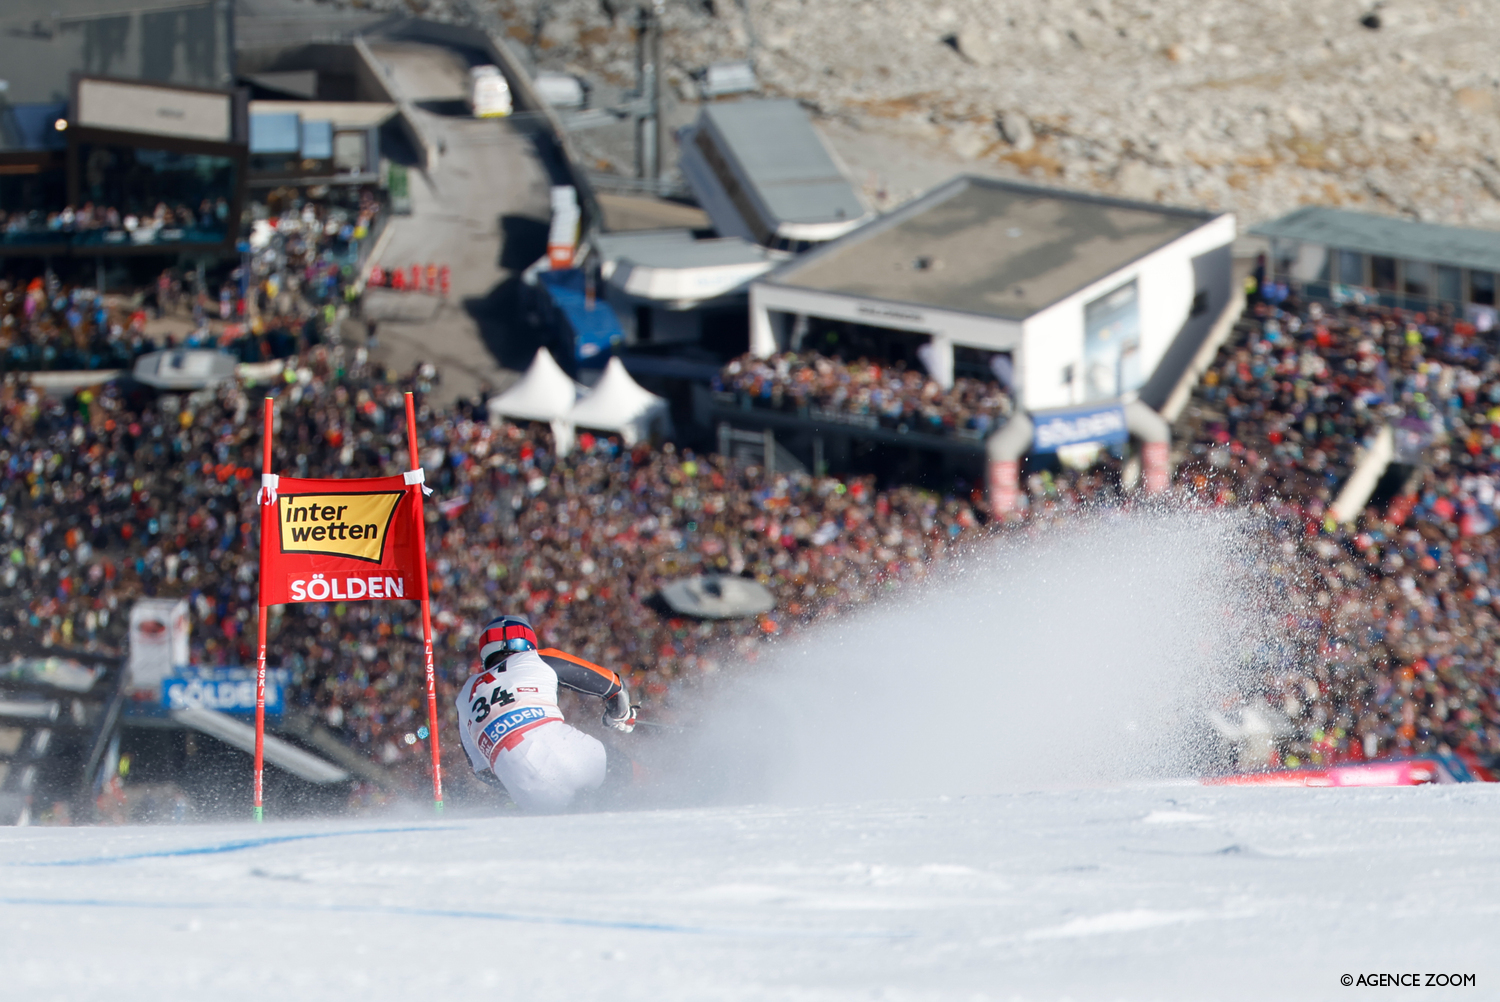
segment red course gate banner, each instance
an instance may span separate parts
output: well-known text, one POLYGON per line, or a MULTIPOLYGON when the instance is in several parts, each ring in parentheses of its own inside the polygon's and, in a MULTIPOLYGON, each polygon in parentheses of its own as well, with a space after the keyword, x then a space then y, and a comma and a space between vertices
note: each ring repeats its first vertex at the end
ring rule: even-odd
POLYGON ((290 603, 395 599, 420 600, 427 597, 413 510, 414 492, 422 489, 399 475, 381 478, 331 479, 279 478, 261 542, 261 601, 265 606, 290 603))
POLYGON ((264 729, 268 606, 288 603, 401 599, 420 601, 434 805, 439 813, 443 810, 442 778, 432 622, 426 572, 423 503, 425 474, 419 465, 413 393, 404 393, 410 469, 401 475, 379 478, 321 479, 282 478, 272 473, 273 398, 264 398, 262 442, 262 486, 256 497, 261 513, 260 570, 254 768, 254 820, 263 821, 264 729))

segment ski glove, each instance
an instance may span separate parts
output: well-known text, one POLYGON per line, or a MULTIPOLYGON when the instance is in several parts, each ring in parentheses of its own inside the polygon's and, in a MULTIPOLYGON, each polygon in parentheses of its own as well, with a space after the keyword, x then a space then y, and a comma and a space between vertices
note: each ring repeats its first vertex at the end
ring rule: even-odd
POLYGON ((636 708, 630 704, 628 692, 622 687, 615 695, 606 701, 606 710, 603 717, 603 723, 623 733, 632 733, 636 720, 636 708))

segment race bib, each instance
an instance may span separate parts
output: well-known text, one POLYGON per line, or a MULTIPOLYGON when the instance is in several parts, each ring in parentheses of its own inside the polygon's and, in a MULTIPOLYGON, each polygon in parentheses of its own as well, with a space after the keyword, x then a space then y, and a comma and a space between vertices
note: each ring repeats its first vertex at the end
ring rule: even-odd
POLYGON ((528 705, 501 712, 480 730, 475 742, 480 752, 492 763, 499 750, 506 750, 515 746, 526 732, 539 725, 561 718, 560 712, 542 706, 528 705))

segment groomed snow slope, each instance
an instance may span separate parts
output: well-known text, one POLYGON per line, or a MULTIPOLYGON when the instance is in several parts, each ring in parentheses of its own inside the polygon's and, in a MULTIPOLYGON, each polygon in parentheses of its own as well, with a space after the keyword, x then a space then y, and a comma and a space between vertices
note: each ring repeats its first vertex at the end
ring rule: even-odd
MULTIPOLYGON (((1161 781, 1221 762, 1202 715, 1259 677, 1255 665, 1303 670, 1283 625, 1297 605, 1297 568, 1244 517, 1201 513, 1110 513, 979 550, 934 572, 932 582, 764 649, 764 656, 708 679, 680 708, 681 727, 619 740, 611 754, 639 755, 646 781, 595 801, 647 809, 543 817, 410 814, 360 820, 150 828, 0 829, 0 999, 303 1000, 705 1000, 1318 999, 1371 997, 1338 981, 1361 972, 1476 974, 1478 998, 1500 985, 1493 931, 1500 926, 1500 785, 1387 790, 1231 789, 1161 781)), ((1455 989, 1375 989, 1405 1000, 1455 989)))
POLYGON ((757 999, 1301 999, 1395 997, 1390 990, 1343 989, 1339 976, 1363 971, 1476 973, 1478 990, 1401 989, 1400 998, 1483 997, 1500 983, 1492 936, 1500 913, 1500 788, 1475 786, 1384 790, 1231 790, 1162 785, 797 808, 733 807, 559 816, 153 828, 0 830, 0 995, 8 999, 347 999, 724 1000, 757 999))

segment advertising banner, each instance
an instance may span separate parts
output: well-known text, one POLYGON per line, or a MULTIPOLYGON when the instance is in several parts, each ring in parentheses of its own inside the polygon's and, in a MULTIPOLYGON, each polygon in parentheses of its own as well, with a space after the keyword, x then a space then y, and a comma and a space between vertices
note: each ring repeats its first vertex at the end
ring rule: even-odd
POLYGON ((1031 413, 1034 429, 1034 451, 1040 453, 1055 452, 1060 447, 1084 443, 1114 444, 1126 441, 1129 435, 1123 406, 1117 404, 1112 406, 1074 409, 1063 411, 1031 413))
POLYGON ((228 143, 234 140, 234 95, 229 92, 202 91, 178 87, 107 79, 79 78, 77 88, 77 104, 74 120, 77 125, 108 130, 228 143))
POLYGON ((420 571, 412 508, 412 492, 421 488, 399 477, 317 480, 280 477, 268 522, 270 528, 262 542, 261 594, 263 604, 424 598, 425 577, 420 571))
MULTIPOLYGON (((404 393, 410 469, 399 475, 379 478, 315 479, 282 477, 272 472, 274 422, 272 397, 263 401, 261 489, 255 497, 260 510, 260 579, 256 674, 253 818, 263 821, 264 721, 268 707, 267 634, 268 607, 286 603, 402 599, 420 601, 434 807, 443 810, 442 779, 432 622, 425 556, 424 494, 431 493, 419 462, 414 395, 404 393)), ((223 692, 215 683, 212 698, 238 700, 238 689, 223 692)), ((209 698, 209 687, 199 684, 199 696, 209 698)), ((189 699, 188 682, 179 698, 189 699)), ((168 702, 174 694, 164 690, 168 702)))
POLYGON ((188 605, 186 599, 141 599, 131 607, 129 625, 129 667, 132 690, 154 690, 162 679, 190 661, 190 625, 188 605))
MULTIPOLYGON (((198 706, 228 713, 251 713, 256 710, 256 671, 243 667, 194 669, 163 680, 161 690, 162 706, 169 710, 198 706)), ((290 676, 285 669, 268 669, 265 690, 265 712, 270 715, 279 715, 283 709, 283 693, 290 676)))
POLYGON ((1215 777, 1203 781, 1208 785, 1242 785, 1293 787, 1318 787, 1407 786, 1457 782, 1436 758, 1413 758, 1341 765, 1319 769, 1293 769, 1215 777))

